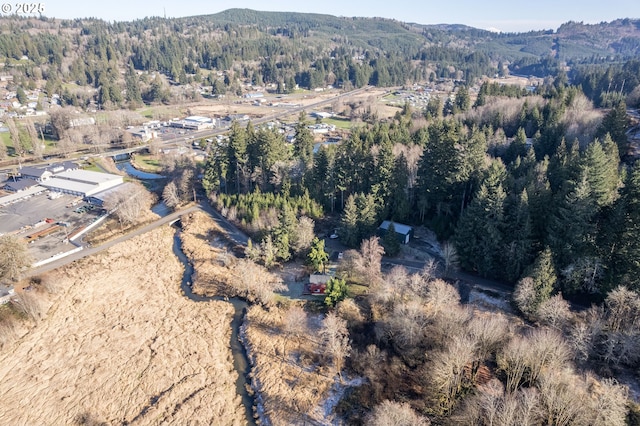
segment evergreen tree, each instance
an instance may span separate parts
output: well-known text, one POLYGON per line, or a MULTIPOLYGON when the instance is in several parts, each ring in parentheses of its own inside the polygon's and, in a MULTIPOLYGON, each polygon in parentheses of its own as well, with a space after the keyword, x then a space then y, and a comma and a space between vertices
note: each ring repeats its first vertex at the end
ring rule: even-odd
POLYGON ((26 105, 28 101, 28 98, 24 90, 21 86, 18 86, 16 90, 16 99, 17 97, 19 103, 23 105, 26 105))
POLYGON ((578 141, 574 141, 570 148, 563 137, 555 153, 549 160, 548 177, 551 190, 555 193, 559 191, 567 181, 574 181, 579 177, 581 162, 578 141))
POLYGON ((311 166, 313 158, 313 147, 314 141, 313 136, 307 127, 306 120, 305 111, 301 112, 295 128, 295 133, 294 154, 296 157, 301 159, 306 168, 311 166))
POLYGON ((601 143, 597 140, 591 143, 586 149, 581 166, 588 182, 595 202, 600 207, 611 205, 616 198, 619 184, 618 165, 618 155, 614 145, 610 138, 606 141, 610 148, 610 155, 605 152, 601 143))
POLYGON ((504 157, 505 164, 509 164, 512 162, 518 157, 522 158, 526 156, 528 149, 526 145, 527 137, 524 130, 521 126, 518 130, 514 139, 508 147, 504 157))
POLYGON ((277 252, 278 258, 286 262, 291 258, 291 251, 290 242, 295 231, 297 222, 295 213, 288 202, 285 202, 279 213, 279 224, 273 231, 273 242, 277 248, 277 252))
POLYGON ((239 195, 242 184, 248 172, 247 167, 248 160, 247 149, 247 139, 248 139, 246 130, 240 127, 238 123, 235 120, 232 124, 229 135, 229 140, 227 154, 228 164, 226 181, 233 186, 239 195))
POLYGON ((315 157, 311 174, 311 179, 307 181, 307 186, 314 198, 323 202, 323 205, 333 212, 335 207, 335 194, 336 190, 333 166, 333 160, 334 150, 321 147, 315 157))
POLYGON ((436 219, 444 219, 445 225, 435 230, 441 234, 446 233, 445 229, 450 226, 451 221, 446 219, 456 214, 458 203, 454 195, 461 196, 465 187, 464 165, 461 140, 463 136, 461 125, 451 120, 432 123, 428 129, 429 135, 419 164, 418 179, 418 200, 422 220, 433 214, 436 219))
POLYGON ((506 196, 502 183, 504 172, 504 166, 500 163, 496 163, 490 170, 488 177, 482 184, 476 196, 461 216, 455 235, 455 244, 462 266, 466 269, 478 272, 481 276, 490 277, 500 276, 501 270, 500 254, 504 243, 503 231, 505 226, 504 217, 504 204, 506 196))
POLYGON ((395 162, 392 144, 386 136, 379 146, 378 154, 376 157, 372 191, 375 195, 381 208, 381 213, 384 218, 389 211, 389 205, 392 194, 392 184, 395 162))
POLYGON ((396 231, 395 226, 393 222, 391 222, 382 240, 382 244, 384 248, 386 255, 393 257, 399 254, 401 248, 396 231))
POLYGON ((137 75, 133 66, 133 62, 129 62, 125 76, 126 99, 129 103, 130 108, 137 108, 142 102, 142 97, 137 75))
POLYGON ((437 96, 430 96, 429 100, 425 109, 425 116, 427 120, 436 119, 440 119, 443 114, 443 109, 442 100, 437 96))
POLYGON ((608 262, 610 266, 608 273, 611 287, 624 283, 628 287, 636 291, 640 291, 640 162, 637 162, 627 176, 621 197, 617 202, 606 226, 603 226, 602 232, 606 237, 606 253, 611 253, 608 262))
POLYGON ((467 111, 470 107, 471 103, 470 102, 470 98, 468 88, 465 86, 460 86, 457 91, 455 96, 454 107, 454 113, 467 111))
POLYGON ((355 196, 351 195, 347 199, 341 218, 339 235, 342 243, 349 247, 354 248, 358 246, 361 240, 359 230, 359 215, 358 208, 356 204, 355 196))
POLYGON ((309 253, 307 256, 307 263, 312 266, 313 270, 316 272, 324 273, 326 265, 329 259, 329 256, 325 249, 325 240, 314 237, 309 253))
POLYGON ((325 292, 325 304, 331 307, 335 306, 338 303, 346 298, 348 294, 348 288, 345 280, 335 277, 329 279, 326 285, 325 292))
POLYGON ((556 288, 557 278, 557 274, 553 259, 553 255, 551 250, 548 246, 540 253, 525 275, 533 280, 533 285, 535 292, 534 299, 530 302, 534 312, 539 305, 550 298, 556 288))
POLYGON ((395 221, 404 222, 409 216, 411 212, 411 208, 408 191, 409 173, 406 157, 401 153, 395 160, 393 174, 391 179, 390 188, 389 213, 388 217, 395 221))
POLYGON ((522 274, 526 267, 530 265, 533 257, 532 227, 529 206, 528 195, 525 188, 522 192, 519 197, 513 197, 507 200, 506 209, 505 232, 504 231, 505 244, 502 254, 503 258, 502 265, 504 265, 503 272, 503 277, 510 282, 515 282, 522 274))
POLYGON ((555 254, 557 263, 561 269, 570 264, 577 258, 594 254, 595 248, 596 227, 594 222, 598 209, 585 173, 583 173, 581 179, 577 182, 572 183, 572 188, 559 204, 555 213, 551 216, 547 238, 548 244, 555 254))
POLYGON ((602 139, 606 134, 610 135, 612 140, 617 144, 619 152, 623 156, 627 154, 629 146, 626 132, 629 125, 629 119, 626 110, 626 103, 622 100, 617 103, 603 119, 596 135, 602 139))

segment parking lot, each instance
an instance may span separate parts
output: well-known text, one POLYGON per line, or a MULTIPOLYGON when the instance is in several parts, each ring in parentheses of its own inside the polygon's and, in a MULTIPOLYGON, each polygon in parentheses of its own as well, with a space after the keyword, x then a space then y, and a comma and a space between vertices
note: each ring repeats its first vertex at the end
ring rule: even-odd
POLYGON ((55 199, 50 199, 47 192, 0 208, 0 234, 17 232, 17 234, 26 238, 31 235, 37 235, 29 243, 29 250, 35 261, 45 259, 60 252, 71 250, 75 246, 66 242, 66 237, 76 229, 87 225, 94 221, 101 209, 90 206, 82 201, 79 197, 70 195, 63 195, 55 199), (42 233, 46 233, 47 235, 37 236, 42 233))

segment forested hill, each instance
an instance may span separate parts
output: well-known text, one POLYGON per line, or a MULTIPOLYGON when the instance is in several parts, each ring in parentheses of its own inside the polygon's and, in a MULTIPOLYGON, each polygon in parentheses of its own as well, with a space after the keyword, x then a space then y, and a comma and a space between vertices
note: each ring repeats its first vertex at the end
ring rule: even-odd
MULTIPOLYGON (((369 85, 387 87, 441 79, 453 79, 470 86, 483 77, 507 72, 545 77, 559 75, 570 69, 569 79, 582 82, 591 99, 599 103, 602 90, 614 89, 628 93, 637 85, 634 60, 640 56, 640 21, 627 19, 593 25, 566 23, 556 30, 521 33, 498 34, 461 25, 423 25, 380 18, 350 18, 327 15, 230 9, 219 14, 168 19, 156 17, 127 22, 107 22, 97 19, 62 20, 44 17, 38 18, 0 17, 0 61, 11 74, 27 88, 34 88, 46 81, 45 92, 66 94, 70 87, 66 83, 99 89, 99 104, 131 107, 143 102, 165 101, 167 90, 156 87, 142 93, 134 87, 134 71, 160 72, 179 85, 196 82, 214 88, 213 94, 240 93, 242 79, 258 86, 273 85, 279 93, 289 92, 297 86, 310 89, 331 85, 347 89, 369 85), (130 77, 127 84, 121 76, 126 69, 130 77)), ((87 102, 86 95, 70 93, 63 102, 79 106, 87 102)))

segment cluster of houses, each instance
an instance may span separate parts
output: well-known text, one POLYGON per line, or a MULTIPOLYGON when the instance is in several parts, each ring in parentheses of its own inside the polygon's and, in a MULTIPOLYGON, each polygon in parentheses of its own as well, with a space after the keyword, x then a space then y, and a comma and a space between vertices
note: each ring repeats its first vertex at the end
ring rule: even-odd
POLYGON ((46 115, 44 108, 49 105, 59 104, 60 96, 56 94, 50 97, 42 96, 40 90, 25 90, 24 92, 26 99, 21 102, 18 98, 18 92, 6 88, 13 83, 13 75, 0 75, 0 118, 18 118, 28 116, 46 115))

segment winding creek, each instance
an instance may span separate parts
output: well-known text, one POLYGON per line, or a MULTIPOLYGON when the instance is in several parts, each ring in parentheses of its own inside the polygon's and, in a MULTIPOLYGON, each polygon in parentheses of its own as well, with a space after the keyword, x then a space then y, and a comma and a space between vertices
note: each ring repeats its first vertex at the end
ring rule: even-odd
POLYGON ((231 339, 230 343, 234 367, 238 375, 236 382, 236 391, 240 395, 242 403, 245 409, 245 415, 247 424, 252 426, 256 425, 253 407, 255 402, 253 396, 249 393, 250 383, 249 372, 250 374, 250 366, 246 350, 239 339, 239 331, 243 321, 245 310, 249 304, 238 298, 207 297, 194 294, 191 288, 191 281, 194 270, 181 248, 179 222, 176 222, 176 231, 173 244, 173 252, 183 264, 185 268, 182 280, 180 287, 187 298, 195 302, 199 302, 212 300, 230 302, 234 309, 234 314, 231 323, 231 339))
MULTIPOLYGON (((254 416, 254 409, 255 399, 249 391, 251 382, 249 375, 250 371, 250 365, 246 350, 239 338, 239 333, 243 322, 245 311, 248 306, 247 302, 238 298, 208 297, 194 294, 191 287, 192 277, 194 272, 193 267, 182 250, 180 236, 180 221, 173 224, 176 229, 174 237, 172 250, 185 267, 180 287, 185 297, 195 302, 200 302, 212 300, 229 302, 233 307, 234 312, 230 326, 231 326, 230 346, 232 354, 234 368, 238 375, 236 382, 236 391, 240 398, 245 410, 246 425, 257 426, 254 416)), ((142 172, 134 168, 129 161, 117 162, 117 167, 131 176, 143 180, 149 180, 164 179, 165 177, 160 175, 142 172)), ((168 215, 169 209, 161 202, 151 209, 160 216, 168 215)))

